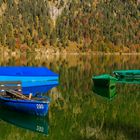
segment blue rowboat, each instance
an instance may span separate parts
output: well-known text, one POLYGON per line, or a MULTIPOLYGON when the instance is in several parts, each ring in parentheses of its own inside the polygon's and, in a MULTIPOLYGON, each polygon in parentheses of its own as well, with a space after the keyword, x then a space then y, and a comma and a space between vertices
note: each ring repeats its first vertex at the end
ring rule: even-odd
POLYGON ((39 86, 25 87, 23 88, 22 86, 22 91, 24 95, 29 95, 31 92, 34 97, 36 94, 41 94, 39 95, 47 93, 49 90, 57 86, 58 84, 55 85, 47 85, 39 86))
POLYGON ((49 107, 50 100, 49 97, 44 96, 32 97, 32 99, 30 99, 26 96, 25 95, 21 95, 20 94, 21 98, 16 98, 20 95, 18 93, 16 96, 12 96, 14 95, 14 92, 9 91, 5 94, 0 94, 0 103, 1 105, 11 109, 15 111, 23 112, 29 114, 40 116, 44 116, 47 115, 49 107))
POLYGON ((0 67, 0 81, 20 81, 22 82, 22 86, 23 88, 26 87, 38 86, 47 85, 54 85, 58 84, 59 75, 53 72, 47 68, 45 67, 31 67, 15 66, 16 67, 10 66, 3 66, 5 67, 0 67))
POLYGON ((20 92, 25 95, 29 95, 31 92, 33 96, 36 96, 37 94, 41 94, 39 95, 47 93, 47 91, 56 86, 58 85, 48 85, 38 86, 26 87, 22 87, 21 82, 19 81, 0 81, 0 93, 3 92, 7 91, 5 90, 10 90, 10 89, 20 92))

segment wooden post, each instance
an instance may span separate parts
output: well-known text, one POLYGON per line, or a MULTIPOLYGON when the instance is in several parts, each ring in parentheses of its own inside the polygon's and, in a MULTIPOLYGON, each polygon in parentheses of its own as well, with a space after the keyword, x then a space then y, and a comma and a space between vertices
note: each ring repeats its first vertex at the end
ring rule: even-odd
POLYGON ((31 92, 29 95, 29 100, 31 100, 32 94, 31 92))

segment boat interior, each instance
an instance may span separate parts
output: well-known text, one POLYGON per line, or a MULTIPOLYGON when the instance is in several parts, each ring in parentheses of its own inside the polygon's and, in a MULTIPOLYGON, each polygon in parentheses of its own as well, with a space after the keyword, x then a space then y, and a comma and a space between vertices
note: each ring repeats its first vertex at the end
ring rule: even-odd
POLYGON ((41 101, 45 101, 49 100, 45 97, 32 96, 32 93, 29 94, 29 97, 28 95, 24 95, 22 92, 21 82, 19 81, 0 81, 0 96, 2 97, 14 99, 27 100, 32 100, 41 101))

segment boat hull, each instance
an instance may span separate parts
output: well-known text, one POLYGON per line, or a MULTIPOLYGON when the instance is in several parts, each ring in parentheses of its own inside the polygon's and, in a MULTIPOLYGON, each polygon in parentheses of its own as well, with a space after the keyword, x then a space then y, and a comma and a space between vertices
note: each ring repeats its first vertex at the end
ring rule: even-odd
POLYGON ((22 88, 22 91, 24 95, 29 95, 31 92, 34 97, 36 94, 43 94, 48 93, 46 92, 53 88, 57 86, 58 84, 54 85, 49 85, 39 86, 25 87, 22 88))
POLYGON ((122 78, 131 79, 140 79, 140 70, 119 70, 117 71, 113 71, 113 72, 118 79, 124 79, 122 78))
POLYGON ((102 74, 104 75, 94 76, 92 78, 94 85, 94 86, 107 87, 112 86, 110 85, 115 85, 117 80, 116 78, 111 76, 107 74, 102 74))
POLYGON ((22 87, 32 87, 37 86, 50 85, 54 85, 58 84, 59 77, 57 76, 43 76, 45 77, 41 76, 0 76, 0 81, 21 81, 22 83, 22 87))
POLYGON ((57 76, 59 75, 55 73, 48 69, 49 68, 43 67, 36 67, 20 66, 2 66, 4 67, 0 67, 0 75, 3 76, 57 76))
POLYGON ((115 95, 116 97, 116 81, 117 79, 107 74, 102 74, 104 75, 94 76, 92 77, 93 83, 93 92, 94 92, 99 95, 103 97, 107 97, 105 98, 112 99, 115 95))
MULTIPOLYGON (((2 105, 16 111, 23 112, 29 114, 40 116, 44 116, 47 115, 49 107, 49 101, 41 101, 29 100, 13 99, 5 97, 0 97, 0 101, 1 105, 2 105)), ((47 97, 46 100, 48 99, 47 97)))
POLYGON ((31 67, 15 66, 7 66, 3 67, 0 67, 0 81, 21 81, 22 83, 22 87, 32 87, 37 86, 50 85, 54 85, 58 84, 59 76, 59 75, 53 72, 52 71, 45 67, 31 67))
POLYGON ((117 83, 131 84, 140 84, 140 79, 135 79, 121 78, 120 80, 120 77, 117 81, 117 83))

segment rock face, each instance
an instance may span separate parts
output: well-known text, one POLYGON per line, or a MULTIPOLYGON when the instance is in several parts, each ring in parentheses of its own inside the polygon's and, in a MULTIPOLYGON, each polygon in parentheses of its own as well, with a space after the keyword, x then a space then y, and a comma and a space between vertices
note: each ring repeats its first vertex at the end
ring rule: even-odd
POLYGON ((48 1, 49 9, 50 16, 54 22, 54 26, 56 21, 56 20, 58 16, 60 16, 63 10, 67 5, 67 2, 69 1, 65 0, 59 0, 55 1, 54 2, 52 1, 48 1))
POLYGON ((56 20, 59 15, 61 15, 61 13, 63 9, 61 7, 60 9, 58 8, 54 5, 49 5, 50 9, 50 15, 53 20, 56 20))

